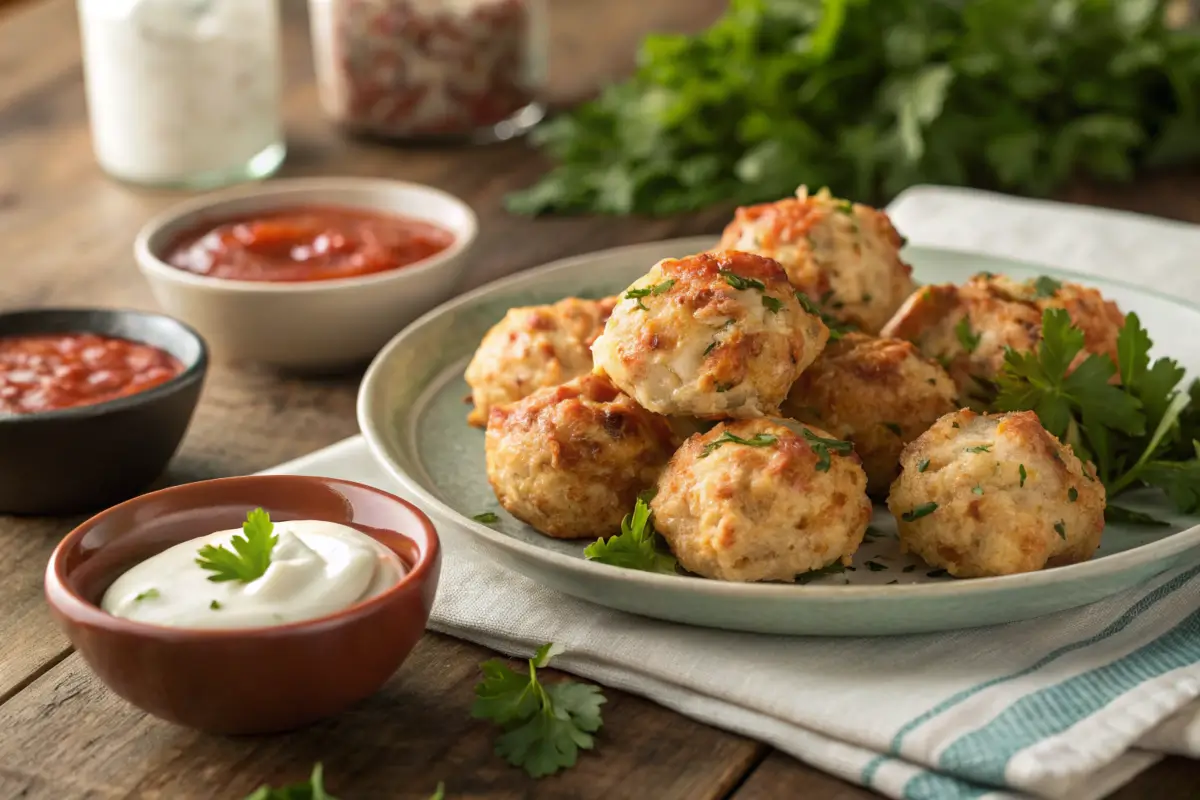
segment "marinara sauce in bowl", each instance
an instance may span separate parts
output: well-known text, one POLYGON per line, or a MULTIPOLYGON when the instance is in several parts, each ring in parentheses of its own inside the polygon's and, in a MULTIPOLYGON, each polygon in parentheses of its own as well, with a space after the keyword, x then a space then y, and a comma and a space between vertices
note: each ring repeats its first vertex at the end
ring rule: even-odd
POLYGON ((352 178, 284 180, 209 195, 176 207, 146 224, 134 244, 138 264, 163 308, 199 328, 220 358, 261 362, 290 369, 325 371, 364 362, 411 320, 450 297, 461 276, 465 256, 476 235, 476 216, 462 200, 430 187, 396 181, 352 178))
POLYGON ((207 367, 207 349, 201 337, 192 329, 164 315, 135 311, 88 309, 34 309, 0 314, 0 513, 47 514, 71 513, 98 507, 133 495, 158 477, 176 450, 191 419, 207 367))

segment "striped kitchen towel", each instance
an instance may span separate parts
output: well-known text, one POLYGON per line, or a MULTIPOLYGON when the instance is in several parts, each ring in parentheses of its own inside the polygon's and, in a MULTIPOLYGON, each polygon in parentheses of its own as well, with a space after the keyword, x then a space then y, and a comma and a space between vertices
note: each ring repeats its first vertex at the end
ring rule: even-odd
MULTIPOLYGON (((567 597, 496 565, 461 535, 444 530, 443 577, 431 627, 512 655, 528 656, 541 643, 553 640, 566 648, 554 665, 604 684, 638 694, 701 721, 769 743, 807 763, 895 798, 926 799, 1039 797, 1080 800, 1103 797, 1169 752, 1200 759, 1200 556, 1184 566, 1100 603, 1024 622, 956 632, 881 638, 779 637, 695 628, 624 614, 567 597)), ((1200 246, 1200 228, 1122 214, 957 190, 921 188, 904 194, 890 209, 898 226, 914 243, 970 249, 1120 277, 1134 263, 1147 283, 1171 276, 1174 290, 1200 300, 1200 274, 1192 264, 1200 246)), ((357 437, 271 471, 347 478, 394 490, 394 486, 357 437)))

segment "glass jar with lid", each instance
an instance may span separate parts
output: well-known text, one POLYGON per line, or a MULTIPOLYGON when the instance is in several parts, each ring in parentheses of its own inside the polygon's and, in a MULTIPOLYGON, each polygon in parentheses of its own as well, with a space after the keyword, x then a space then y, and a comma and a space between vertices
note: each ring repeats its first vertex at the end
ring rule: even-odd
POLYGON ((280 114, 279 18, 276 0, 78 0, 88 104, 94 150, 101 168, 118 179, 148 185, 203 188, 267 176, 277 170, 285 155, 280 114))
POLYGON ((398 139, 442 139, 495 140, 518 135, 540 120, 544 112, 536 97, 546 82, 546 0, 309 0, 315 65, 321 102, 329 117, 352 132, 398 139))

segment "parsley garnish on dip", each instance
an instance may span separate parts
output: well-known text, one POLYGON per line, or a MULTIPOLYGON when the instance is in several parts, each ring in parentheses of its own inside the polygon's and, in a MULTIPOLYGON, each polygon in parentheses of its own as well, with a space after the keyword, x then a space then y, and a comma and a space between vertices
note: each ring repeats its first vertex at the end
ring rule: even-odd
POLYGON ((100 606, 112 615, 146 623, 185 628, 247 628, 301 621, 331 614, 382 592, 397 583, 407 569, 395 553, 351 526, 313 520, 272 523, 264 510, 251 511, 241 529, 221 531, 178 544, 142 562, 121 575, 106 592, 100 606))

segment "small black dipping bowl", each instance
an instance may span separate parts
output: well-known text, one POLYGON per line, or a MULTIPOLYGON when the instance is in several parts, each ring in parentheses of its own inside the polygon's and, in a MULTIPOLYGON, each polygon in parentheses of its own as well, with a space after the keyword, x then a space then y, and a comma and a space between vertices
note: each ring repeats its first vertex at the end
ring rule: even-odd
POLYGON ((175 452, 191 420, 207 368, 208 354, 204 340, 191 328, 165 315, 138 311, 94 309, 35 309, 0 313, 0 337, 43 334, 88 333, 121 338, 154 346, 171 354, 181 362, 184 370, 171 380, 138 393, 100 403, 59 410, 19 415, 0 415, 0 513, 27 514, 67 514, 104 507, 134 495, 160 475, 175 452))

